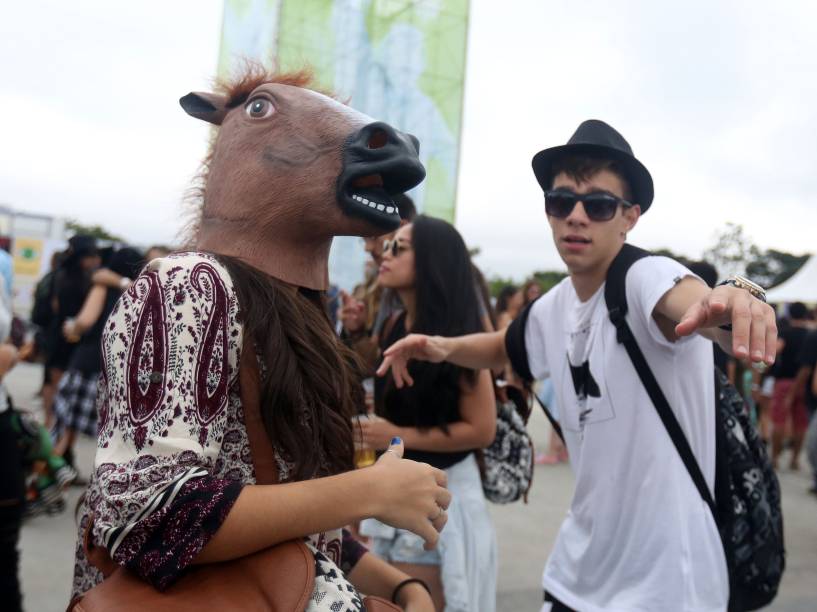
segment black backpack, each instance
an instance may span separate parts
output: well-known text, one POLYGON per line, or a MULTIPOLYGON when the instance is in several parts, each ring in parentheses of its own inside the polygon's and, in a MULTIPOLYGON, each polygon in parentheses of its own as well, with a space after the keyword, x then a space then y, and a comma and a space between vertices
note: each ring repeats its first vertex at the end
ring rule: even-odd
POLYGON ((625 317, 628 310, 625 286, 626 273, 635 261, 652 254, 641 249, 625 244, 608 271, 605 289, 605 298, 610 318, 616 328, 618 342, 623 344, 665 427, 700 494, 714 515, 724 547, 730 578, 729 611, 754 610, 769 604, 776 596, 785 566, 780 487, 763 443, 750 419, 744 400, 721 372, 715 367, 716 474, 714 499, 682 430, 635 339, 625 317))

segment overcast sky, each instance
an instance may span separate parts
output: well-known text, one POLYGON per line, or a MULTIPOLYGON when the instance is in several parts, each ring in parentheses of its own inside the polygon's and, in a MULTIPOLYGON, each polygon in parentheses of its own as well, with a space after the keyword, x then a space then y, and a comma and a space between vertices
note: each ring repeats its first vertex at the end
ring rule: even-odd
MULTIPOLYGON (((522 278, 533 270, 562 267, 548 234, 541 193, 530 169, 530 159, 537 150, 565 142, 583 119, 601 118, 621 131, 655 178, 656 201, 630 238, 645 248, 665 247, 695 257, 713 242, 714 232, 730 221, 742 224, 758 245, 801 253, 815 251, 817 163, 817 4, 809 1, 657 1, 472 0, 457 222, 468 244, 483 250, 477 262, 489 274, 522 278)), ((172 242, 182 221, 182 197, 205 152, 208 128, 181 112, 177 99, 190 90, 206 88, 216 69, 222 10, 221 0, 126 1, 20 1, 5 7, 0 27, 0 108, 4 114, 0 139, 0 203, 22 210, 72 217, 86 223, 98 223, 136 243, 172 242)))

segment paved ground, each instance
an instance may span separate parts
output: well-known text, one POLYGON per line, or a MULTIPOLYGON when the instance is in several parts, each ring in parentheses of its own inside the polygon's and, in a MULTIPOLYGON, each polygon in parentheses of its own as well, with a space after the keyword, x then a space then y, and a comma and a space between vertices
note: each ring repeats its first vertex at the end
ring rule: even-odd
MULTIPOLYGON (((502 612, 537 611, 541 604, 540 580, 542 568, 572 494, 572 475, 566 466, 538 466, 529 503, 492 507, 499 543, 500 561, 498 591, 498 610, 502 612)), ((38 517, 25 524, 22 537, 22 577, 26 608, 30 612, 64 611, 71 578, 75 537, 73 514, 67 511, 57 517, 38 517)), ((808 479, 804 474, 783 472, 781 476, 788 556, 788 567, 779 596, 770 610, 789 612, 814 612, 817 608, 817 500, 807 493, 808 479)), ((41 370, 36 366, 21 364, 8 376, 7 380, 16 404, 36 411, 40 406, 33 398, 41 378, 41 370)), ((78 449, 78 462, 85 475, 89 473, 95 451, 90 440, 81 440, 78 449)), ((543 448, 548 432, 545 418, 536 413, 530 425, 538 447, 543 448)), ((69 491, 69 508, 73 508, 81 490, 74 488, 69 491)))

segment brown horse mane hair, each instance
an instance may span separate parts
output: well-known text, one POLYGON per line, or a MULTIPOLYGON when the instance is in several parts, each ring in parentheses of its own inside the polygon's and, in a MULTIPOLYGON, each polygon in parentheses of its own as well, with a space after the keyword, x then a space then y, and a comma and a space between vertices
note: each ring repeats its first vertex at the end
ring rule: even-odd
MULTIPOLYGON (((310 89, 334 98, 333 93, 320 89, 316 84, 313 71, 307 67, 298 70, 283 72, 268 69, 262 64, 256 61, 245 59, 240 68, 233 77, 216 79, 213 84, 213 91, 226 97, 227 101, 226 106, 232 109, 246 102, 253 91, 262 84, 269 83, 281 84, 310 89)), ((184 198, 184 207, 188 210, 184 212, 185 221, 180 232, 180 242, 187 248, 193 248, 198 236, 210 164, 213 159, 216 131, 212 130, 207 154, 203 160, 184 198)))
POLYGON ((262 272, 235 258, 216 255, 228 270, 237 295, 244 334, 252 339, 261 362, 260 411, 270 442, 280 456, 293 466, 288 479, 295 481, 352 470, 354 453, 351 418, 363 405, 362 368, 356 355, 338 339, 328 318, 321 293, 291 286, 262 272))
MULTIPOLYGON (((313 71, 308 66, 296 71, 278 72, 269 70, 257 62, 245 60, 242 69, 233 77, 229 79, 216 79, 214 87, 215 92, 227 97, 227 108, 233 108, 242 104, 248 100, 251 93, 259 86, 268 83, 280 84, 320 91, 315 82, 313 71)), ((326 92, 320 92, 330 95, 326 92)))

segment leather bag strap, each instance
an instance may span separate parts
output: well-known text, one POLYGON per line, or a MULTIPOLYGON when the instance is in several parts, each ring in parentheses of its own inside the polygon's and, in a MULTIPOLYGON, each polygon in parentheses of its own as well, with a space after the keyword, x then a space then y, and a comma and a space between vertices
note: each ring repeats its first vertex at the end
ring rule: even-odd
POLYGON ((95 567, 106 578, 112 574, 119 566, 110 556, 108 551, 105 547, 93 545, 93 535, 94 513, 90 512, 83 536, 83 549, 86 557, 91 566, 95 567))
POLYGON ((255 346, 251 338, 245 336, 241 356, 239 377, 241 398, 245 424, 253 462, 255 470, 257 484, 278 484, 278 465, 264 425, 260 410, 260 378, 257 355, 255 350, 255 346))

